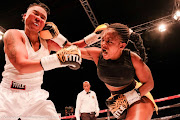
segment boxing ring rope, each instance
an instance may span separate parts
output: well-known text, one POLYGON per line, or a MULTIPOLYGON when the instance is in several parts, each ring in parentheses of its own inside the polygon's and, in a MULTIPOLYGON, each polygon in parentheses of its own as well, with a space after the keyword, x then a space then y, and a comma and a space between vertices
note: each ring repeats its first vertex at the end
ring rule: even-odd
MULTIPOLYGON (((175 95, 162 98, 156 99, 155 100, 156 103, 170 100, 178 98, 180 98, 180 94, 176 95, 175 95)), ((99 113, 106 113, 107 111, 108 117, 98 118, 96 119, 98 120, 102 120, 109 119, 107 120, 114 119, 114 117, 112 116, 110 116, 110 111, 107 109, 103 109, 105 110, 100 110, 99 113)), ((180 114, 176 114, 176 115, 161 117, 162 118, 155 118, 151 120, 165 120, 175 118, 180 117, 180 114)), ((159 111, 162 110, 170 108, 180 107, 180 103, 175 104, 171 105, 170 105, 157 108, 159 109, 159 111)), ((72 116, 64 116, 62 117, 60 116, 61 119, 68 119, 75 118, 75 115, 70 115, 72 116)))
POLYGON ((180 94, 172 96, 171 96, 158 99, 155 99, 155 102, 160 102, 169 100, 177 98, 180 98, 180 94))
POLYGON ((170 120, 171 119, 180 117, 180 114, 175 114, 177 115, 167 116, 159 118, 151 119, 152 120, 170 120))

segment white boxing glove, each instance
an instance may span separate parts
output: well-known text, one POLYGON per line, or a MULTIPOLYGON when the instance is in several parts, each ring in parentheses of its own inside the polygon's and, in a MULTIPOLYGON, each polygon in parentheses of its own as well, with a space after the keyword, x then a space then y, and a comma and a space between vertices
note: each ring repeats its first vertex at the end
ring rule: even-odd
POLYGON ((101 39, 101 32, 106 29, 107 29, 108 24, 106 23, 104 24, 102 24, 97 27, 94 32, 85 37, 84 38, 84 42, 89 46, 101 40, 100 37, 101 39))
POLYGON ((82 61, 81 54, 81 53, 77 46, 73 45, 72 46, 65 48, 64 48, 60 50, 55 54, 54 54, 41 58, 41 64, 43 68, 45 71, 60 67, 65 67, 67 66, 72 69, 75 70, 79 69, 82 61))
POLYGON ((135 102, 141 99, 141 97, 140 93, 138 89, 134 89, 130 91, 123 94, 126 98, 129 106, 130 106, 135 102))
POLYGON ((56 25, 52 22, 47 22, 46 21, 45 26, 42 31, 39 32, 39 34, 40 38, 41 38, 45 40, 49 40, 49 39, 53 41, 59 45, 60 47, 64 47, 66 44, 68 40, 61 34, 60 33, 56 25))

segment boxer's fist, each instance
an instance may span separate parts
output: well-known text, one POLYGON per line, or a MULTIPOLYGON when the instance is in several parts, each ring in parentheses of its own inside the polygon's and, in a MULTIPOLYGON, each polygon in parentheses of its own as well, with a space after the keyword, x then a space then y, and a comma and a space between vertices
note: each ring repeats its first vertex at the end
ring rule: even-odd
POLYGON ((101 34, 100 34, 103 30, 107 29, 108 25, 107 23, 100 25, 96 28, 94 32, 85 37, 84 36, 84 41, 88 46, 97 42, 101 40, 100 37, 101 39, 101 34))
POLYGON ((102 24, 96 27, 95 31, 93 31, 97 34, 100 34, 103 30, 108 29, 106 28, 110 25, 107 23, 103 23, 105 24, 102 24))
POLYGON ((56 54, 54 54, 41 58, 41 64, 43 68, 45 71, 60 67, 65 67, 67 66, 72 69, 75 70, 79 69, 82 61, 81 54, 81 53, 78 47, 74 45, 71 46, 66 48, 64 48, 60 49, 56 54))
POLYGON ((41 38, 45 40, 49 40, 49 39, 53 41, 59 45, 60 47, 64 47, 67 42, 67 39, 61 34, 60 33, 56 25, 52 22, 47 22, 46 21, 45 26, 42 31, 39 32, 39 34, 40 38, 41 38))
POLYGON ((129 106, 130 106, 137 101, 141 99, 141 97, 140 93, 138 89, 134 89, 130 91, 123 94, 125 96, 129 106), (138 91, 138 92, 137 93, 137 91, 138 91))
POLYGON ((115 94, 117 95, 114 95, 110 97, 106 100, 106 104, 109 109, 115 118, 116 117, 118 119, 120 119, 122 115, 123 115, 125 111, 128 107, 128 103, 125 96, 122 94, 118 95, 120 94, 115 94))
POLYGON ((69 66, 70 69, 76 70, 80 68, 81 63, 82 59, 81 57, 81 53, 78 47, 74 45, 73 45, 69 47, 67 47, 62 49, 57 52, 58 59, 59 59, 62 65, 66 65, 69 66))
POLYGON ((52 39, 57 37, 59 33, 59 31, 56 25, 52 22, 46 22, 44 27, 42 31, 39 32, 39 36, 43 39, 47 40, 48 39, 52 39))

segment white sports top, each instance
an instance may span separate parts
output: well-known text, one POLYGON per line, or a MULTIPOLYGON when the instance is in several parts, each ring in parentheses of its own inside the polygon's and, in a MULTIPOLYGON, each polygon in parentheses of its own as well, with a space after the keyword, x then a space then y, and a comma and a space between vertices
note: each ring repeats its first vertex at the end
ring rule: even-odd
MULTIPOLYGON (((4 72, 2 74, 3 78, 1 84, 3 86, 9 87, 10 86, 11 88, 18 89, 18 88, 23 89, 25 90, 26 88, 30 89, 31 88, 40 88, 42 83, 43 83, 43 80, 44 70, 33 73, 27 73, 23 74, 19 73, 16 69, 11 63, 9 60, 8 56, 5 53, 5 57, 6 63, 4 67, 4 72)), ((35 60, 39 60, 44 56, 45 56, 49 55, 49 51, 47 46, 47 42, 44 40, 40 40, 41 46, 39 50, 35 52, 30 43, 28 38, 23 30, 19 30, 23 35, 25 39, 25 43, 26 49, 28 52, 28 59, 35 60)))

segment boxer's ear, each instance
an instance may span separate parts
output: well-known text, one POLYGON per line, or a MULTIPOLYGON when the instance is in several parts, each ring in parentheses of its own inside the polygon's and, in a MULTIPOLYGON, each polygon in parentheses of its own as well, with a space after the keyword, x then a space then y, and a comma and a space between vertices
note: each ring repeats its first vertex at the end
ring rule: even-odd
POLYGON ((22 14, 21 13, 22 18, 22 22, 24 22, 25 21, 26 13, 22 14))

